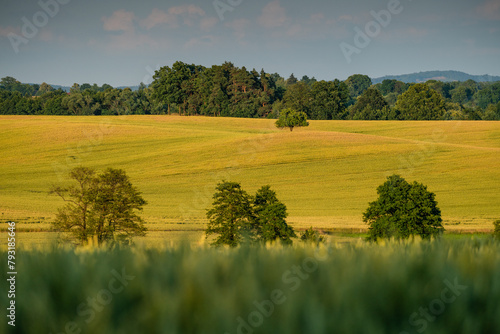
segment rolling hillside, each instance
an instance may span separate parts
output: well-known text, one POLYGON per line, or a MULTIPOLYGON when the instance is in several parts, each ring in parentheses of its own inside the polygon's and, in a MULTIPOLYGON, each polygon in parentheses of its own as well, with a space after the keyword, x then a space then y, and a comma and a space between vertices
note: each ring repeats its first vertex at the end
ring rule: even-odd
POLYGON ((275 129, 272 120, 163 116, 90 117, 43 117, 1 116, 0 121, 0 146, 3 152, 0 164, 1 210, 2 220, 50 221, 63 201, 47 193, 51 185, 68 183, 66 175, 73 166, 82 165, 103 169, 109 167, 124 169, 149 203, 145 208, 144 216, 148 222, 174 221, 178 223, 190 223, 204 218, 217 182, 224 179, 242 183, 243 188, 253 194, 260 186, 269 184, 287 206, 291 223, 328 227, 364 227, 361 217, 369 202, 376 199, 376 189, 389 174, 398 173, 408 180, 422 182, 436 194, 447 228, 466 229, 500 218, 500 122, 388 122, 312 121, 310 127, 291 131, 275 129))

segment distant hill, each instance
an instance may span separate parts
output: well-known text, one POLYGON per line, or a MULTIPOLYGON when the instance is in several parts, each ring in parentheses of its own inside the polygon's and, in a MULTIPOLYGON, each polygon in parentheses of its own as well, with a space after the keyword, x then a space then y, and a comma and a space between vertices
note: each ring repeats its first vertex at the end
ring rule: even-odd
MULTIPOLYGON (((66 92, 69 92, 71 88, 70 86, 53 85, 49 85, 55 89, 61 89, 66 92)), ((113 87, 120 89, 129 88, 133 91, 137 91, 139 88, 138 84, 137 86, 125 86, 113 87)))
POLYGON ((500 81, 500 76, 480 75, 471 75, 463 72, 455 71, 427 71, 423 72, 401 75, 390 75, 382 77, 376 78, 372 78, 373 84, 379 83, 387 79, 395 79, 403 82, 410 83, 418 83, 425 82, 429 80, 435 80, 447 82, 455 81, 459 81, 463 82, 471 79, 477 82, 485 82, 500 81))

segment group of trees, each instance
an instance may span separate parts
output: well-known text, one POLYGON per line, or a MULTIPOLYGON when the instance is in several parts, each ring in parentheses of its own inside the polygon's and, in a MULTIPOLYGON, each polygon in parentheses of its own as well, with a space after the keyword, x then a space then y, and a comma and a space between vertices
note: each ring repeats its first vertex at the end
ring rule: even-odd
POLYGON ((387 103, 390 109, 393 109, 393 114, 387 119, 418 119, 414 113, 415 111, 408 113, 408 106, 414 106, 421 109, 426 105, 431 105, 433 118, 429 118, 429 107, 426 111, 417 114, 420 119, 449 119, 472 120, 500 120, 500 82, 476 82, 472 80, 468 80, 464 82, 445 82, 434 80, 430 80, 424 83, 415 84, 405 83, 391 79, 371 86, 371 88, 376 89, 380 92, 387 103), (418 102, 423 97, 425 102, 418 102))
POLYGON ((110 115, 133 114, 169 114, 238 117, 259 117, 278 118, 282 110, 290 108, 303 113, 310 119, 414 120, 453 119, 484 120, 500 120, 500 82, 477 82, 470 80, 463 82, 444 82, 431 80, 424 83, 414 84, 388 79, 374 85, 368 76, 356 74, 343 81, 321 81, 305 76, 299 80, 293 74, 286 80, 277 73, 269 74, 264 71, 248 70, 244 67, 240 68, 229 62, 208 68, 200 65, 188 64, 178 61, 170 67, 166 66, 156 71, 152 84, 148 87, 142 83, 135 92, 129 88, 119 89, 106 85, 74 84, 69 93, 44 83, 37 85, 23 84, 10 76, 0 80, 0 114, 53 115, 110 115))
POLYGON ((70 178, 74 180, 75 184, 65 187, 53 187, 51 193, 60 196, 67 204, 59 210, 54 223, 54 229, 67 235, 70 240, 80 245, 92 244, 99 245, 109 242, 129 243, 132 237, 145 235, 144 221, 137 213, 146 203, 141 194, 133 185, 124 171, 110 168, 99 174, 94 169, 83 167, 77 167, 70 172, 70 178))
MULTIPOLYGON (((146 203, 140 192, 133 185, 124 171, 110 168, 99 174, 94 169, 83 167, 76 167, 69 173, 75 184, 65 187, 53 187, 51 193, 60 196, 67 204, 60 209, 53 224, 56 230, 68 235, 70 240, 80 245, 92 244, 99 245, 109 242, 130 243, 133 237, 145 235, 146 230, 143 219, 137 214, 146 203)), ((222 181, 217 185, 211 208, 207 210, 208 225, 205 231, 206 236, 217 235, 211 245, 218 246, 224 245, 235 247, 243 243, 253 243, 279 242, 286 245, 292 244, 292 239, 297 237, 295 230, 285 221, 288 215, 286 206, 277 197, 276 193, 268 185, 261 187, 253 197, 241 188, 241 184, 234 182, 222 181)), ((388 177, 386 182, 377 188, 378 199, 370 203, 363 215, 363 221, 369 225, 368 240, 375 241, 379 239, 407 239, 416 234, 427 240, 443 233, 441 213, 433 192, 428 191, 426 186, 417 182, 409 183, 399 175, 393 175, 388 177)), ((307 242, 320 243, 325 241, 324 237, 311 227, 302 233, 300 240, 307 242)), ((500 240, 500 219, 494 222, 494 236, 500 240)))
POLYGON ((152 98, 152 89, 142 85, 134 92, 130 88, 120 89, 114 88, 106 84, 101 86, 86 84, 81 85, 75 84, 71 87, 70 92, 66 92, 61 89, 56 89, 45 83, 41 85, 23 85, 13 78, 7 77, 0 80, 0 114, 35 115, 114 115, 137 114, 163 114, 163 105, 152 98))
MULTIPOLYGON (((261 188, 254 197, 247 194, 238 183, 224 181, 218 184, 214 198, 213 207, 207 212, 208 226, 205 235, 218 234, 212 245, 221 245, 238 246, 244 239, 254 242, 279 240, 286 244, 292 244, 291 238, 296 237, 295 232, 286 222, 286 206, 277 199, 276 194, 268 185, 261 188)), ((407 239, 411 236, 418 235, 425 239, 441 234, 444 230, 442 225, 441 212, 435 199, 435 194, 427 190, 426 186, 417 182, 409 183, 399 175, 392 175, 377 190, 379 197, 376 201, 370 203, 366 211, 363 215, 363 221, 369 225, 369 233, 368 240, 376 241, 381 238, 407 239)), ((302 233, 301 239, 316 242, 321 242, 325 239, 311 228, 302 233)))
POLYGON ((280 241, 285 244, 292 244, 292 239, 297 237, 293 228, 286 223, 287 209, 285 205, 277 199, 276 193, 268 186, 264 186, 259 189, 254 197, 242 189, 239 183, 224 181, 217 185, 216 192, 213 197, 213 207, 207 211, 207 217, 209 221, 206 231, 207 236, 214 234, 218 235, 212 245, 228 245, 234 247, 245 241, 250 242, 263 242, 280 241))

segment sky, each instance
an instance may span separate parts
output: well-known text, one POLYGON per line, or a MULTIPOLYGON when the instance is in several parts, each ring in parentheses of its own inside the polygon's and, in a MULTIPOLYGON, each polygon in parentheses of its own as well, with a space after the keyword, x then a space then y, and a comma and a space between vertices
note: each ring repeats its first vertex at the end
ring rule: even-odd
POLYGON ((0 77, 11 76, 24 83, 43 83, 70 86, 74 83, 107 84, 114 86, 137 85, 141 82, 150 83, 155 69, 181 61, 206 66, 219 65, 228 60, 238 66, 279 74, 286 78, 293 74, 300 79, 304 75, 321 80, 345 79, 354 74, 365 74, 373 78, 377 77, 433 70, 455 70, 477 75, 500 75, 500 0, 335 0, 289 0, 139 0, 0 0, 0 77))

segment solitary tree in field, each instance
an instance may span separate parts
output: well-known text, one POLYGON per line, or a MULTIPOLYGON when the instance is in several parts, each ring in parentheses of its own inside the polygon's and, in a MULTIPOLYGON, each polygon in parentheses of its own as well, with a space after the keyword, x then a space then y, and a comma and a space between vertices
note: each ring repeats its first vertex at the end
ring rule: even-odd
POLYGON ((287 209, 285 205, 277 199, 276 193, 268 186, 264 186, 258 190, 253 202, 253 207, 258 235, 258 239, 264 242, 279 240, 285 244, 291 244, 292 242, 291 238, 295 238, 296 235, 292 227, 286 223, 287 209))
POLYGON ((283 109, 280 113, 279 119, 275 123, 278 128, 289 128, 292 132, 294 127, 305 127, 309 125, 307 121, 307 115, 303 112, 298 112, 292 109, 288 108, 287 109, 283 109))
POLYGON ((434 193, 428 191, 425 185, 415 182, 410 184, 399 175, 393 175, 388 178, 386 182, 377 188, 377 192, 380 197, 375 201, 370 203, 368 208, 363 215, 363 220, 370 225, 369 230, 369 240, 376 240, 379 238, 392 238, 390 237, 405 239, 413 235, 418 235, 424 238, 429 238, 445 231, 442 225, 441 212, 437 205, 434 193))
POLYGON ((146 202, 142 197, 140 193, 131 183, 126 173, 122 170, 109 168, 101 174, 97 174, 95 170, 83 167, 77 167, 70 172, 70 177, 77 183, 67 187, 54 187, 50 192, 61 197, 67 204, 60 209, 53 224, 56 230, 70 234, 78 244, 86 244, 93 241, 100 245, 107 241, 115 240, 119 242, 129 243, 132 236, 144 236, 146 231, 142 218, 137 215, 136 211, 141 211, 146 202))
POLYGON ((240 243, 245 235, 250 236, 252 233, 252 229, 253 218, 251 204, 251 198, 241 187, 239 183, 223 181, 217 185, 216 192, 213 197, 213 207, 207 211, 207 217, 209 221, 206 231, 206 235, 217 234, 218 236, 212 244, 217 246, 222 245, 227 245, 234 247, 240 243))

